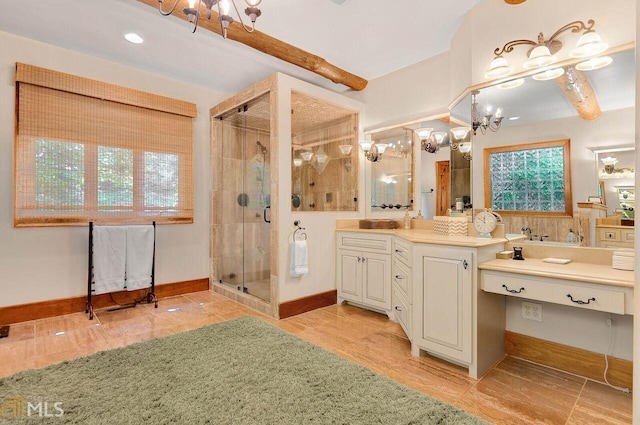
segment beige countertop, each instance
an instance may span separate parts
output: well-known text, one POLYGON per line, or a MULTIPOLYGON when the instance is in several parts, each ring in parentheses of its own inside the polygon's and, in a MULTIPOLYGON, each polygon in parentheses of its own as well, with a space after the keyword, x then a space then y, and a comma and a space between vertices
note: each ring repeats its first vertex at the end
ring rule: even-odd
POLYGON ((534 276, 569 280, 583 282, 634 288, 634 271, 629 271, 614 269, 608 265, 585 263, 574 261, 567 264, 559 264, 547 263, 538 258, 527 258, 523 261, 508 259, 498 259, 489 261, 479 264, 478 268, 482 270, 488 270, 534 276))
POLYGON ((338 227, 336 231, 391 235, 399 237, 413 243, 419 243, 443 245, 470 247, 481 247, 506 243, 508 239, 502 238, 480 238, 468 236, 450 236, 438 234, 432 230, 424 229, 367 229, 361 229, 354 227, 338 227))

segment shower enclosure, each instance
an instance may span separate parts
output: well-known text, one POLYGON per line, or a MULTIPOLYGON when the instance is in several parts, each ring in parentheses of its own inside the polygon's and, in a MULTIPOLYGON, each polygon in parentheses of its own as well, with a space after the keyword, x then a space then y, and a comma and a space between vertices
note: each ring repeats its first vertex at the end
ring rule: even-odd
POLYGON ((243 293, 251 295, 270 303, 271 224, 271 209, 270 110, 269 94, 267 93, 215 118, 221 142, 220 147, 222 173, 219 177, 221 205, 219 213, 218 228, 220 235, 218 242, 220 283, 243 293))

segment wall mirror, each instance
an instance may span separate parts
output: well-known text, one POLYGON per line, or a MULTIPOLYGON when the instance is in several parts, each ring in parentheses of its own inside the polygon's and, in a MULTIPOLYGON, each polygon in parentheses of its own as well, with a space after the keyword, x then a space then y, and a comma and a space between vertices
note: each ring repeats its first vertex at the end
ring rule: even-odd
POLYGON ((607 208, 607 216, 617 215, 624 219, 633 220, 635 215, 635 208, 634 204, 635 198, 635 146, 621 146, 594 150, 596 171, 599 181, 598 192, 595 194, 607 208))
POLYGON ((358 201, 358 155, 357 143, 358 113, 294 91, 291 95, 292 111, 291 125, 292 157, 291 171, 292 175, 291 211, 357 211, 358 201))
POLYGON ((441 114, 416 120, 394 127, 374 130, 366 135, 379 154, 383 152, 377 161, 370 161, 371 179, 371 211, 383 211, 390 208, 394 210, 408 208, 427 218, 437 214, 438 207, 445 211, 450 208, 449 135, 449 114, 441 114))
MULTIPOLYGON (((564 74, 554 79, 543 81, 534 80, 531 76, 513 79, 473 92, 461 102, 469 108, 472 127, 473 162, 475 166, 472 171, 473 199, 485 199, 484 168, 492 165, 485 163, 482 153, 485 148, 523 144, 549 140, 569 139, 571 145, 572 191, 574 206, 576 202, 586 202, 590 196, 598 195, 601 180, 598 169, 602 169, 601 159, 593 155, 595 151, 623 145, 634 145, 635 135, 635 46, 629 45, 610 50, 611 64, 603 68, 586 71, 578 71, 573 64, 563 64, 564 74)), ((562 224, 536 221, 524 211, 514 211, 519 218, 507 222, 507 232, 519 233, 522 226, 533 221, 536 226, 557 233, 556 240, 562 240, 568 228, 577 226, 575 222, 568 221, 562 224)), ((606 189, 608 198, 617 198, 612 189, 606 189)))

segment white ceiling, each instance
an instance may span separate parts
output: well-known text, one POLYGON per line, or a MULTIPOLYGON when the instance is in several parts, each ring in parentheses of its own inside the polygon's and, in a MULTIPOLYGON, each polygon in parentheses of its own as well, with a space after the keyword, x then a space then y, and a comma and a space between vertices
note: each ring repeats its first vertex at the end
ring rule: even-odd
MULTIPOLYGON (((265 77, 279 71, 335 91, 345 91, 347 87, 335 84, 322 77, 202 29, 192 35, 186 22, 175 17, 163 17, 154 9, 135 0, 32 0, 26 1, 3 1, 0 17, 0 30, 34 39, 176 79, 228 93, 238 92, 265 77), (146 39, 143 45, 134 45, 125 41, 122 35, 134 31, 146 39)), ((256 24, 258 30, 323 58, 332 64, 368 80, 373 79, 449 50, 451 39, 468 11, 483 0, 460 0, 438 1, 416 0, 348 0, 340 5, 334 0, 264 0, 260 6, 262 13, 256 24)), ((246 6, 243 0, 235 0, 241 11, 246 6)), ((165 9, 172 5, 174 0, 165 0, 165 9)))

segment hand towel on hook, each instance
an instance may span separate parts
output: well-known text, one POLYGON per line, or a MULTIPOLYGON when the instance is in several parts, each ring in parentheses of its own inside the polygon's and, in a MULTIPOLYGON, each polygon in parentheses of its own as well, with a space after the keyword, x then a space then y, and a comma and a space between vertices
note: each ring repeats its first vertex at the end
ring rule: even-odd
POLYGON ((307 239, 303 240, 294 240, 291 249, 291 258, 290 273, 291 277, 298 277, 308 273, 309 269, 308 262, 308 250, 307 239))

